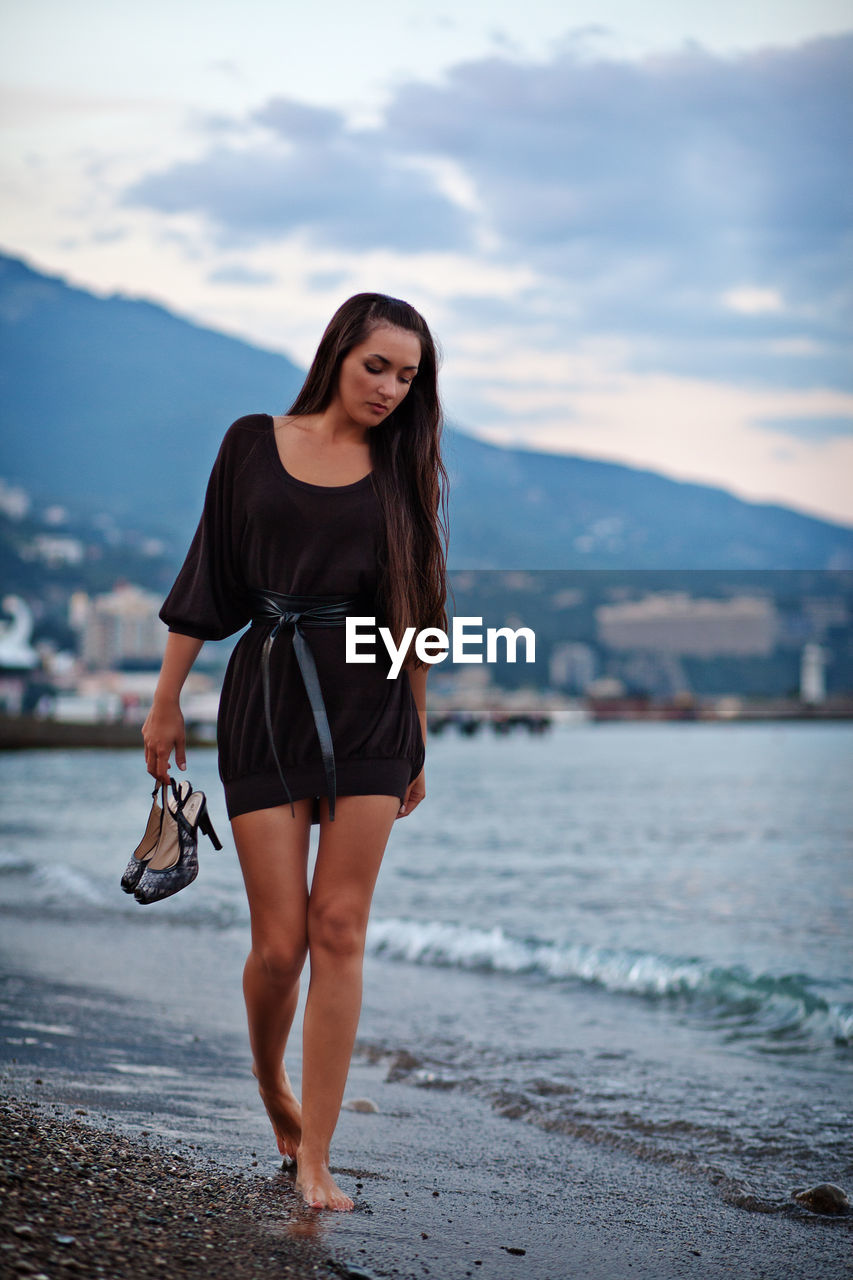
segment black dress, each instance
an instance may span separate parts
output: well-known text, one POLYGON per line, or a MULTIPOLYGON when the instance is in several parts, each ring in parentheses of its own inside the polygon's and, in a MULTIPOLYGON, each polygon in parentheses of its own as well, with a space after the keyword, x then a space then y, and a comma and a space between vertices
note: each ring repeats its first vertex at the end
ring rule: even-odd
MULTIPOLYGON (((384 519, 371 474, 344 486, 317 486, 291 477, 279 459, 272 416, 258 413, 235 420, 224 437, 209 480, 202 515, 184 564, 159 613, 169 630, 204 640, 218 640, 240 631, 252 619, 251 589, 298 595, 375 597, 385 537, 384 519)), ((374 648, 376 663, 346 663, 344 626, 311 628, 307 638, 315 659, 334 747, 337 794, 384 794, 404 798, 407 786, 423 768, 425 750, 417 708, 406 670, 389 680, 391 661, 377 630, 374 648)), ((267 735, 261 672, 261 653, 270 626, 253 625, 240 637, 228 663, 220 700, 217 728, 219 767, 229 817, 288 803, 267 735)), ((315 797, 312 822, 319 821, 318 797, 329 794, 317 730, 288 629, 279 634, 270 652, 271 708, 276 748, 292 798, 315 797)), ((385 621, 376 607, 376 627, 385 621)))

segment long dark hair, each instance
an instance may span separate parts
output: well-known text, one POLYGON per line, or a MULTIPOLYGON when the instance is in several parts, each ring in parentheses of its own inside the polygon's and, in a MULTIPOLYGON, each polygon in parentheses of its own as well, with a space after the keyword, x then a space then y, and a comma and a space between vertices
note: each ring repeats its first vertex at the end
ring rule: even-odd
MULTIPOLYGON (((438 356, 435 342, 422 315, 405 301, 377 293, 361 293, 350 298, 335 312, 324 333, 303 386, 288 412, 291 416, 321 413, 330 405, 337 390, 340 367, 346 355, 380 325, 390 325, 416 334, 422 350, 418 370, 405 397, 388 417, 368 430, 373 483, 384 512, 387 536, 384 561, 380 566, 380 591, 379 610, 398 645, 406 627, 448 629, 446 573, 448 530, 447 497, 448 477, 439 451, 444 419, 437 384, 438 356)), ((405 665, 422 665, 411 646, 405 665)))

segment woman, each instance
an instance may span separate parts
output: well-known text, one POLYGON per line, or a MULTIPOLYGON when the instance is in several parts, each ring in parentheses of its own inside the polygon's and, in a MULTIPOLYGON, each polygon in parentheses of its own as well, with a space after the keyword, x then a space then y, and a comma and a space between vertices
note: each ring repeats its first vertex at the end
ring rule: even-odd
POLYGON ((221 639, 252 623, 237 643, 225 675, 218 717, 219 770, 250 907, 252 944, 243 979, 254 1073, 281 1152, 297 1161, 296 1186, 310 1207, 350 1210, 354 1202, 336 1185, 329 1168, 330 1141, 339 1116, 361 1005, 363 950, 373 890, 393 821, 412 812, 425 796, 426 667, 411 654, 397 679, 387 679, 390 663, 384 644, 375 647, 376 663, 345 662, 345 616, 375 617, 400 643, 406 626, 446 628, 446 474, 439 452, 442 421, 435 345, 423 317, 404 301, 368 292, 344 302, 327 327, 304 385, 287 416, 253 415, 236 420, 226 433, 208 484, 203 514, 183 567, 160 613, 170 630, 154 702, 143 727, 147 771, 161 782, 167 780, 172 749, 178 769, 186 768, 184 724, 178 694, 205 639, 221 639), (304 1016, 301 1108, 287 1076, 283 1057, 298 999, 300 974, 310 953, 310 981, 304 1016), (307 867, 311 823, 320 823, 318 851, 309 893, 307 867))

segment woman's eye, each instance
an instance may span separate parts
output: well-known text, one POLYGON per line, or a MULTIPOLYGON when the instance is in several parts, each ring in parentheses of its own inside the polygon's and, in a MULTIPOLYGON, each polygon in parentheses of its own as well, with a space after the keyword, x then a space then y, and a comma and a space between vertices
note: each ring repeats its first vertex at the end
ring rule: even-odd
MULTIPOLYGON (((383 373, 383 368, 375 368, 365 363, 365 369, 374 376, 383 373)), ((410 378, 401 378, 400 380, 405 386, 411 385, 412 379, 410 378)))

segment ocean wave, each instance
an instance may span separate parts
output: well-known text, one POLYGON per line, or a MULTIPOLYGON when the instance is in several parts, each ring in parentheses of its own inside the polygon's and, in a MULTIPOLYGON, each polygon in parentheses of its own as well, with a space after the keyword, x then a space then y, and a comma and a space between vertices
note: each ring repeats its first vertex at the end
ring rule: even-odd
POLYGON ((98 906, 104 905, 105 901, 103 893, 96 883, 84 873, 62 863, 55 863, 48 866, 39 866, 34 869, 33 880, 44 891, 44 895, 48 900, 64 902, 83 902, 98 906))
POLYGON ((0 854, 0 875, 22 878, 26 887, 23 891, 25 901, 16 901, 18 892, 8 885, 10 895, 9 906, 31 906, 33 893, 37 902, 49 908, 65 905, 75 907, 81 904, 103 907, 109 905, 102 886, 86 873, 63 862, 37 862, 11 854, 0 854))
POLYGON ((4 853, 0 853, 0 875, 9 874, 30 874, 36 869, 35 864, 31 860, 19 855, 4 853))
POLYGON ((369 953, 419 964, 489 972, 538 976, 549 981, 578 981, 595 985, 611 993, 660 1000, 679 1000, 711 1011, 718 1022, 727 1027, 729 1039, 761 1036, 766 1050, 785 1050, 807 1041, 853 1045, 853 1005, 829 1001, 810 989, 818 980, 801 973, 778 976, 751 973, 744 965, 722 966, 701 958, 670 957, 659 953, 517 938, 498 927, 486 930, 435 921, 388 919, 370 921, 366 945, 369 953))
MULTIPOLYGON (((119 880, 124 863, 108 881, 62 862, 36 862, 9 854, 0 856, 0 874, 8 876, 0 900, 0 912, 13 912, 20 917, 99 922, 119 918, 125 921, 143 919, 152 914, 151 907, 144 909, 120 889, 119 880)), ((223 930, 246 922, 250 919, 245 894, 213 885, 202 885, 201 878, 189 892, 176 895, 153 908, 158 923, 195 926, 223 930)))

